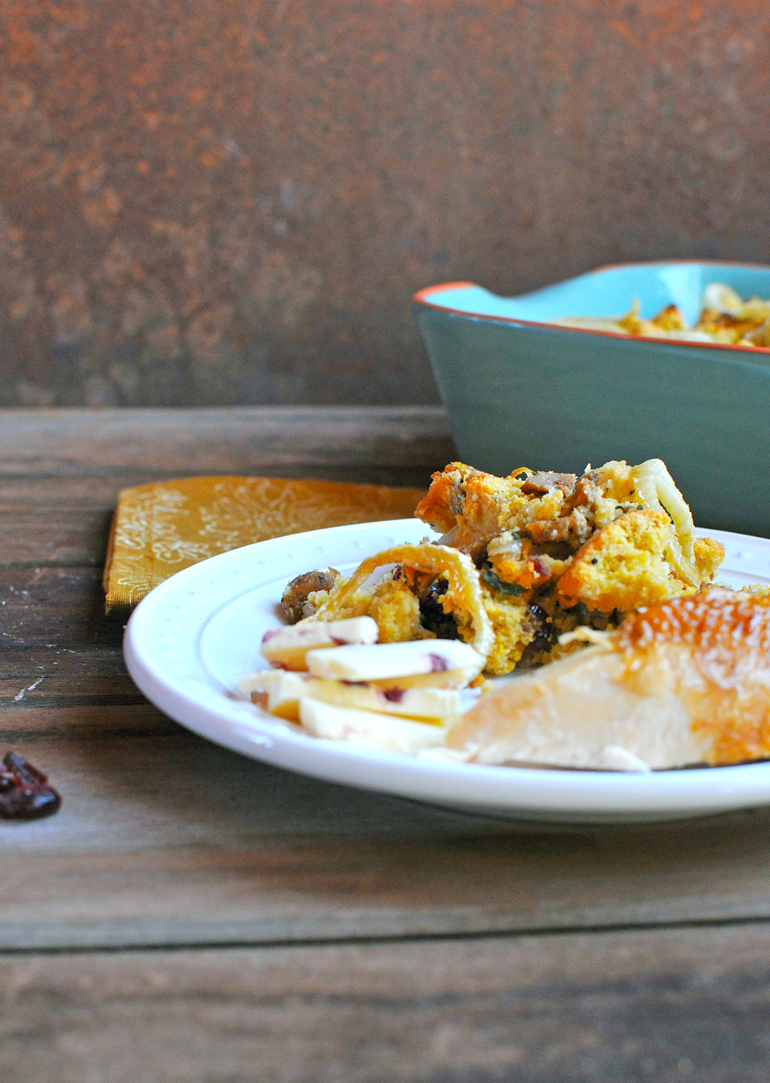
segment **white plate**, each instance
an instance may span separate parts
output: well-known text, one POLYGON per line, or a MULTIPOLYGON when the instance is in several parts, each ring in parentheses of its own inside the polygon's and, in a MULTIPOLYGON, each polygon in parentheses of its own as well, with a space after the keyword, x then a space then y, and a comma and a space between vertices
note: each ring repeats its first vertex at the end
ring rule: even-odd
MULTIPOLYGON (((344 572, 354 569, 363 558, 393 544, 419 541, 427 532, 423 523, 409 519, 328 529, 257 543, 208 559, 173 576, 150 593, 135 610, 126 629, 124 651, 129 672, 141 691, 166 714, 204 737, 256 759, 322 779, 488 815, 573 822, 620 821, 680 818, 770 803, 770 763, 641 774, 526 769, 428 762, 401 754, 370 750, 306 736, 296 727, 268 715, 237 694, 237 679, 241 673, 265 667, 257 651, 264 631, 279 626, 278 605, 286 581, 305 570, 331 565, 344 572)), ((770 582, 770 540, 716 531, 707 532, 725 544, 727 554, 719 578, 733 586, 770 582)))

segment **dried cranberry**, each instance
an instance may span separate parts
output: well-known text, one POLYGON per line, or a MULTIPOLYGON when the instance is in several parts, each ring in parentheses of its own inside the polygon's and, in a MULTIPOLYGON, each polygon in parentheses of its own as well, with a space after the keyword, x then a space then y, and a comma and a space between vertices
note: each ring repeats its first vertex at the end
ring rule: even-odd
POLYGON ((532 602, 529 606, 529 615, 528 624, 533 633, 532 638, 523 653, 522 660, 525 664, 531 659, 543 652, 551 649, 556 641, 556 635, 555 630, 544 608, 532 602))
POLYGON ((57 811, 61 804, 60 795, 48 783, 47 777, 18 753, 10 752, 4 757, 0 771, 0 818, 9 819, 35 819, 51 815, 57 811))
POLYGON ((446 592, 448 585, 446 581, 439 579, 434 579, 420 595, 419 605, 420 603, 421 622, 424 628, 432 632, 440 639, 459 639, 459 632, 453 615, 445 613, 440 599, 446 592))
POLYGON ((446 658, 440 655, 431 652, 428 656, 431 664, 431 673, 444 672, 449 670, 449 664, 446 658))

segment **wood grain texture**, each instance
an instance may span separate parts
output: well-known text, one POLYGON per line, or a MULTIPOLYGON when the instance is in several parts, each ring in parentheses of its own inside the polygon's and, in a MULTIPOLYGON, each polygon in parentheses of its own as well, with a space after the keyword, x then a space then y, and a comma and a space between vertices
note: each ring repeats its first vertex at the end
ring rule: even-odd
POLYGON ((110 513, 83 508, 76 508, 74 500, 72 506, 44 511, 36 508, 31 510, 24 506, 6 506, 0 509, 0 551, 3 565, 34 567, 47 566, 68 567, 101 567, 105 540, 109 532, 110 513))
POLYGON ((317 781, 250 761, 193 736, 148 705, 105 704, 64 708, 9 706, 0 712, 0 742, 20 748, 52 776, 64 797, 63 811, 48 821, 5 828, 0 834, 0 853, 13 860, 14 876, 0 881, 0 948, 59 948, 244 943, 560 929, 770 917, 770 812, 743 813, 692 823, 625 828, 554 829, 469 816, 317 781))
POLYGON ((48 772, 65 799, 59 815, 35 824, 0 824, 0 951, 0 1018, 0 1075, 14 1083, 382 1083, 635 1083, 697 1079, 699 1083, 759 1083, 767 1078, 770 923, 770 810, 677 825, 567 830, 479 818, 321 782, 258 764, 195 737, 148 705, 129 681, 120 656, 121 624, 104 620, 99 579, 107 518, 119 487, 172 473, 254 470, 378 481, 411 481, 452 457, 441 413, 408 411, 138 412, 120 416, 47 413, 37 426, 25 415, 0 416, 0 746, 17 748, 48 772), (362 452, 345 442, 360 433, 362 452))
MULTIPOLYGON (((123 625, 116 623, 109 628, 109 638, 115 642, 113 646, 101 643, 67 648, 56 643, 47 643, 37 648, 0 648, 0 708, 37 707, 69 708, 77 706, 99 707, 108 704, 147 704, 126 672, 119 643, 123 625)), ((67 729, 72 725, 68 718, 67 729)), ((4 716, 0 713, 0 724, 4 716)))
POLYGON ((0 471, 5 475, 113 477, 125 484, 199 474, 245 474, 296 477, 308 476, 379 484, 428 485, 431 471, 442 468, 454 455, 447 418, 440 406, 324 409, 303 407, 176 410, 101 410, 5 411, 0 416, 0 471))
POLYGON ((122 625, 103 618, 100 574, 106 517, 125 470, 244 468, 256 455, 267 473, 290 451, 295 468, 322 475, 332 458, 362 472, 367 464, 345 440, 362 433, 371 456, 381 449, 380 471, 428 461, 446 423, 438 410, 380 410, 51 412, 0 416, 0 500, 20 513, 21 530, 0 532, 0 742, 25 752, 48 771, 64 795, 64 810, 50 821, 0 829, 0 854, 12 855, 19 876, 0 883, 0 945, 7 947, 66 947, 245 942, 502 931, 767 916, 770 912, 768 813, 740 814, 696 825, 557 832, 461 815, 389 797, 345 789, 262 766, 196 738, 146 704, 125 673, 120 652, 122 625))
POLYGON ((427 486, 432 470, 439 469, 455 455, 445 415, 439 407, 320 410, 311 408, 275 410, 248 409, 180 411, 165 410, 4 412, 0 414, 0 567, 102 567, 111 515, 121 488, 153 480, 207 473, 240 473, 427 486))
POLYGON ((0 1071, 7 1083, 145 1083, 543 1083, 766 1083, 770 1039, 770 929, 763 925, 732 929, 668 930, 575 935, 296 948, 0 957, 0 1071))

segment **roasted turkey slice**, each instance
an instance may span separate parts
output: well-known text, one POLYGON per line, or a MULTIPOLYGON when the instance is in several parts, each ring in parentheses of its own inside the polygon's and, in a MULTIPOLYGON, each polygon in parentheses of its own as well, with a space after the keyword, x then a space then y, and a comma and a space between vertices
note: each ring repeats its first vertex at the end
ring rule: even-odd
POLYGON ((770 595, 715 589, 690 597, 678 597, 629 616, 616 632, 589 634, 595 644, 533 673, 501 682, 498 688, 481 699, 449 732, 448 747, 463 751, 472 762, 487 764, 524 763, 583 769, 666 769, 696 764, 727 765, 770 757, 770 595))

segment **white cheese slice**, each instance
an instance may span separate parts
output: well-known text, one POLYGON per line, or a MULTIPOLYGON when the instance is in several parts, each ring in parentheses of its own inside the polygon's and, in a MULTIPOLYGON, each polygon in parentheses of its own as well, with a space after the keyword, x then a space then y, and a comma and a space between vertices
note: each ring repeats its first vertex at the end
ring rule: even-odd
POLYGON ((299 700, 306 692, 307 674, 280 670, 267 670, 242 676, 238 682, 239 691, 251 697, 252 701, 264 710, 287 720, 297 722, 299 717, 299 700))
POLYGON ((305 658, 308 651, 331 648, 352 644, 376 644, 379 632, 376 622, 371 617, 359 617, 336 621, 303 621, 295 625, 278 628, 265 633, 260 650, 261 656, 273 666, 291 670, 306 670, 305 658))
POLYGON ((393 677, 382 680, 375 680, 368 682, 371 686, 386 689, 425 689, 429 688, 453 690, 464 689, 478 674, 468 669, 457 669, 431 673, 406 676, 393 677))
POLYGON ((367 684, 350 684, 340 681, 311 679, 307 681, 307 695, 330 704, 417 719, 435 724, 448 723, 457 719, 462 711, 461 696, 458 691, 434 688, 412 689, 380 688, 367 684))
POLYGON ((415 675, 441 674, 450 671, 463 671, 466 684, 481 672, 485 659, 470 646, 457 640, 432 639, 398 643, 374 644, 370 646, 342 646, 322 651, 310 651, 306 659, 309 672, 317 677, 356 681, 384 680, 415 675))
POLYGON ((250 696, 263 709, 288 720, 297 721, 299 717, 299 699, 309 697, 340 706, 380 712, 414 718, 435 723, 448 723, 458 718, 463 708, 460 692, 451 690, 432 688, 400 689, 396 687, 379 687, 364 683, 351 684, 339 681, 316 679, 303 674, 278 670, 270 670, 244 676, 239 682, 239 691, 250 696))
POLYGON ((300 720, 303 727, 316 737, 349 742, 370 747, 412 754, 424 749, 444 745, 446 730, 442 727, 372 712, 334 706, 309 698, 303 698, 300 702, 300 720))

